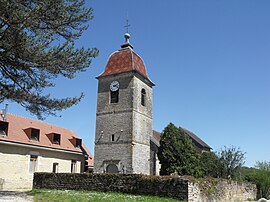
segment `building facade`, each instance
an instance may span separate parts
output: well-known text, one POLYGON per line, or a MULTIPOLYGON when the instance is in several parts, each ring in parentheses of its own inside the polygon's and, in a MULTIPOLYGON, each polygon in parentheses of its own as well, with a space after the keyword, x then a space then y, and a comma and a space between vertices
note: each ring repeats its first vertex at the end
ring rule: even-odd
MULTIPOLYGON (((104 71, 101 75, 97 77, 98 81, 98 88, 96 122, 94 172, 99 173, 132 173, 152 175, 159 175, 160 165, 157 155, 160 144, 161 133, 152 130, 152 88, 154 85, 149 78, 143 60, 134 51, 132 46, 129 42, 129 34, 125 34, 125 42, 118 51, 114 52, 109 58, 104 71)), ((191 139, 195 147, 199 153, 212 150, 209 146, 197 136, 186 129, 182 128, 187 136, 191 139)))
POLYGON ((76 173, 80 173, 86 171, 89 167, 93 167, 93 159, 90 153, 82 143, 82 140, 71 130, 20 116, 10 114, 6 114, 6 119, 0 122, 0 190, 19 191, 29 190, 32 188, 33 172, 53 172, 76 173))
POLYGON ((153 84, 148 77, 144 63, 140 56, 134 52, 132 45, 129 42, 129 34, 125 34, 125 42, 121 47, 121 49, 115 52, 110 56, 104 71, 101 75, 97 77, 98 81, 98 91, 96 121, 95 150, 94 172, 101 173, 125 173, 150 174, 150 137, 152 134, 152 90, 153 84))

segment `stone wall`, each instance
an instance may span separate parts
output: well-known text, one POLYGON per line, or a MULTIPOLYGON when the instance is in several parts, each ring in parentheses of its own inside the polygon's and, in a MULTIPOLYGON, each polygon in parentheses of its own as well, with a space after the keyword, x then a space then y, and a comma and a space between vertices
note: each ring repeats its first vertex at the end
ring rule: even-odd
POLYGON ((133 159, 132 164, 134 173, 140 174, 140 173, 150 175, 150 135, 151 137, 153 132, 152 127, 152 87, 148 86, 145 82, 136 76, 134 76, 133 79, 133 127, 132 125, 133 133, 133 155, 132 153, 133 159), (141 92, 143 88, 145 91, 145 106, 141 105, 141 92))
POLYGON ((33 182, 34 188, 61 189, 85 190, 90 191, 99 191, 106 192, 110 191, 115 192, 120 192, 133 194, 146 195, 163 196, 175 198, 182 200, 187 200, 188 192, 188 181, 184 179, 171 177, 167 176, 163 177, 157 176, 153 176, 130 174, 84 174, 44 173, 35 173, 33 182))
POLYGON ((248 183, 238 182, 229 180, 221 179, 209 178, 206 178, 202 179, 190 180, 188 183, 188 201, 193 202, 226 202, 245 201, 249 200, 254 199, 256 198, 257 188, 256 190, 256 185, 248 183))
POLYGON ((192 202, 226 202, 245 201, 256 198, 256 187, 254 184, 246 183, 241 183, 227 180, 210 178, 208 179, 197 179, 180 177, 164 176, 153 176, 130 174, 88 174, 40 173, 35 173, 34 178, 34 188, 61 189, 69 189, 106 192, 110 191, 115 192, 119 192, 143 195, 149 195, 169 197, 192 202))
POLYGON ((152 90, 151 85, 148 85, 146 81, 134 72, 127 72, 119 74, 99 78, 96 121, 95 150, 94 173, 105 173, 108 164, 112 164, 118 167, 118 173, 137 174, 150 174, 150 137, 152 134, 152 90), (112 81, 119 81, 119 99, 118 103, 110 103, 110 85, 112 81), (141 91, 143 88, 146 92, 145 97, 145 106, 141 106, 141 91))

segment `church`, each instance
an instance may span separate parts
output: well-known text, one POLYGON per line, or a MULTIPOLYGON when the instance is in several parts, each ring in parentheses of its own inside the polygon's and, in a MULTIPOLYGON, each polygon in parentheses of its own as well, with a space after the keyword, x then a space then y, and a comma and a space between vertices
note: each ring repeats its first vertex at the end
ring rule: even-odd
MULTIPOLYGON (((152 124, 152 90, 155 85, 150 79, 147 73, 145 65, 142 59, 134 50, 129 40, 131 36, 126 32, 124 42, 119 50, 111 54, 106 65, 104 72, 97 77, 98 81, 98 91, 97 102, 96 123, 94 165, 94 173, 118 173, 154 175, 159 175, 160 165, 157 156, 160 138, 160 133, 153 131, 152 124)), ((188 135, 192 140, 195 146, 200 152, 205 151, 210 151, 210 147, 194 134, 186 130, 188 135)))

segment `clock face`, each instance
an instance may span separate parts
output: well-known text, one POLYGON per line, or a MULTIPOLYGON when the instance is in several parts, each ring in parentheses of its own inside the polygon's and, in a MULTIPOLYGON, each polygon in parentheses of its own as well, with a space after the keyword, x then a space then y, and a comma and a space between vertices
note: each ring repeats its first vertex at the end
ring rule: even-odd
POLYGON ((110 85, 110 90, 113 91, 117 91, 119 88, 119 82, 117 81, 113 81, 110 85))

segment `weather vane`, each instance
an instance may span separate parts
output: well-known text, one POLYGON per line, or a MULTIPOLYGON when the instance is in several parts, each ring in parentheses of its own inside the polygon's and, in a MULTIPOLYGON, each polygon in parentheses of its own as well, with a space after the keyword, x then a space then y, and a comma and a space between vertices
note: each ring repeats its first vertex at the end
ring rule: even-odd
POLYGON ((126 22, 126 25, 124 26, 126 29, 126 33, 129 33, 128 27, 130 27, 129 21, 127 16, 126 22))

